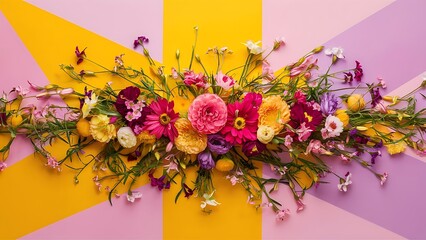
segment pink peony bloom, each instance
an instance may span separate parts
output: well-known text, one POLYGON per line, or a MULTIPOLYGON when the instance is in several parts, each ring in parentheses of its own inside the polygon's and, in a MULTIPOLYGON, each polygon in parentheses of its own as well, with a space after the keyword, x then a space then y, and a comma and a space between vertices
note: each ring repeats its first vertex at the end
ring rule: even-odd
POLYGON ((209 85, 207 82, 207 77, 203 74, 202 73, 196 74, 192 71, 186 71, 184 74, 184 80, 185 85, 190 86, 195 86, 198 88, 204 88, 204 89, 209 87, 209 85))
POLYGON ((242 144, 249 141, 253 141, 257 140, 258 117, 259 115, 257 111, 262 101, 262 98, 260 94, 252 93, 248 93, 242 102, 236 102, 228 105, 228 116, 227 121, 225 127, 221 130, 221 134, 225 136, 226 141, 230 142, 232 144, 242 144))
POLYGON ((173 109, 174 107, 174 101, 169 102, 165 99, 161 98, 156 101, 152 102, 149 107, 151 109, 151 113, 146 116, 145 124, 142 129, 144 130, 148 130, 151 134, 156 136, 156 138, 161 138, 161 136, 167 137, 173 142, 175 138, 176 138, 178 134, 177 130, 174 125, 175 121, 179 118, 179 114, 175 113, 173 109))
POLYGON ((188 114, 188 118, 195 129, 199 132, 203 134, 213 134, 218 132, 225 126, 227 119, 228 113, 226 105, 224 101, 218 96, 214 94, 207 93, 201 95, 194 99, 189 109, 188 114))
POLYGON ((215 78, 216 80, 216 84, 221 87, 226 91, 233 87, 235 83, 235 80, 230 76, 225 75, 220 71, 219 71, 215 78))

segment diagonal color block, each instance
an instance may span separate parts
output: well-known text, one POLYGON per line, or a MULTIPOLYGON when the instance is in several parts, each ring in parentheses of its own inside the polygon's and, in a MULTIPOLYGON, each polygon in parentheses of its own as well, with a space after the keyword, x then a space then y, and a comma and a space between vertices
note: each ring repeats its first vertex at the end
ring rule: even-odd
MULTIPOLYGON (((2 43, 0 45, 0 78, 1 86, 0 91, 7 94, 15 87, 21 86, 23 88, 28 90, 29 86, 28 81, 41 86, 48 84, 48 80, 22 42, 12 28, 2 12, 0 12, 0 35, 2 39, 2 43)), ((18 136, 12 145, 7 162, 8 166, 12 165, 23 158, 33 153, 32 144, 20 136, 18 136)), ((10 139, 2 134, 0 137, 0 148, 10 139)), ((36 103, 30 99, 24 101, 27 103, 36 103)), ((40 107, 47 103, 43 102, 43 104, 38 104, 40 107)))
MULTIPOLYGON (((94 190, 95 187, 92 180, 93 174, 90 170, 84 172, 80 177, 80 183, 75 186, 73 178, 77 172, 65 168, 60 174, 44 166, 46 160, 31 155, 10 167, 0 175, 0 187, 6 195, 2 199, 2 205, 8 207, 3 209, 0 221, 0 234, 2 238, 16 238, 71 215, 104 201, 108 196, 104 193, 100 194, 94 190)), ((125 53, 125 60, 144 68, 148 67, 148 61, 142 56, 115 43, 72 24, 22 1, 0 1, 0 8, 18 35, 51 83, 74 87, 78 91, 82 91, 83 85, 78 85, 60 70, 58 65, 62 63, 75 65, 75 58, 74 51, 76 44, 87 48, 87 53, 89 57, 95 56, 98 63, 111 68, 114 66, 114 56, 125 53), (26 16, 30 21, 25 20, 22 15, 26 16)), ((124 81, 112 76, 105 75, 88 79, 91 84, 101 87, 107 82, 113 81, 112 86, 116 88, 125 85, 124 81)), ((64 156, 67 147, 56 142, 53 147, 48 150, 59 159, 64 156)), ((77 67, 77 71, 84 69, 95 69, 94 65, 84 62, 77 67)), ((94 146, 86 150, 86 154, 97 154, 100 146, 94 146)), ((136 185, 141 185, 146 183, 147 178, 143 178, 136 185)), ((91 158, 83 158, 85 162, 91 158)))
POLYGON ((128 202, 124 193, 120 198, 115 200, 113 206, 107 201, 94 206, 29 234, 20 239, 117 239, 162 239, 162 194, 155 188, 147 185, 134 190, 142 193, 142 198, 137 200, 133 203, 128 202))
POLYGON ((273 197, 283 203, 285 207, 290 210, 290 216, 283 222, 276 222, 273 211, 269 209, 264 209, 263 214, 263 220, 262 235, 263 239, 356 239, 404 239, 403 237, 384 228, 330 204, 309 194, 304 197, 305 209, 299 212, 296 211, 297 207, 294 201, 293 195, 290 189, 283 185, 278 192, 272 194, 273 197))
POLYGON ((280 37, 285 37, 287 44, 284 48, 276 53, 272 54, 269 58, 272 68, 278 70, 279 67, 295 62, 301 57, 314 48, 331 39, 342 32, 395 1, 396 0, 381 0, 375 1, 361 0, 347 0, 343 1, 329 0, 318 1, 314 0, 306 0, 302 1, 294 0, 285 0, 281 1, 275 0, 263 0, 263 15, 262 19, 263 43, 266 47, 271 47, 275 38, 280 37))
POLYGON ((90 1, 78 0, 70 1, 38 0, 27 0, 27 2, 67 20, 81 27, 89 30, 119 44, 128 48, 133 49, 133 40, 142 35, 147 36, 150 40, 148 47, 154 59, 161 61, 162 57, 162 41, 163 1, 153 0, 142 0, 138 1, 130 0, 123 0, 119 1, 109 0, 94 0, 90 1))

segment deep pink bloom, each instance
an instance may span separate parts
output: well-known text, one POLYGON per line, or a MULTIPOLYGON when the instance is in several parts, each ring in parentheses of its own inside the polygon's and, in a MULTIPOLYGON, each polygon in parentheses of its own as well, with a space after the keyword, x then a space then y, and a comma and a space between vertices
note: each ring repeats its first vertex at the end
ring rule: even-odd
POLYGON ((146 37, 144 36, 140 36, 135 40, 134 41, 134 49, 136 49, 140 44, 141 46, 145 43, 148 43, 149 41, 150 40, 146 37))
POLYGON ((195 129, 199 132, 205 134, 213 134, 218 132, 226 125, 228 111, 225 102, 218 96, 214 94, 207 93, 197 96, 199 97, 195 98, 190 107, 188 113, 188 118, 195 129))
MULTIPOLYGON (((314 108, 314 104, 307 104, 295 103, 291 109, 290 114, 290 120, 289 124, 292 128, 296 129, 297 136, 299 136, 293 140, 306 141, 310 136, 312 132, 316 130, 316 128, 322 121, 323 117, 321 111, 314 108)), ((294 135, 294 133, 290 133, 290 135, 294 135)))
POLYGON ((358 61, 354 61, 356 62, 356 68, 354 70, 354 79, 358 81, 361 81, 361 77, 363 76, 363 71, 362 66, 358 61))
POLYGON ((207 77, 203 74, 202 73, 196 74, 192 71, 187 71, 185 72, 184 73, 184 80, 185 85, 190 86, 195 86, 198 88, 206 88, 210 85, 207 84, 207 77))
POLYGON ((151 113, 146 116, 146 120, 144 124, 143 130, 149 130, 150 134, 155 135, 158 139, 162 136, 168 137, 173 143, 178 134, 177 130, 174 125, 174 124, 179 117, 179 114, 174 112, 173 108, 174 108, 174 101, 168 102, 166 99, 160 98, 158 100, 153 102, 149 105, 149 109, 151 109, 151 113))
POLYGON ((258 117, 259 115, 257 111, 260 105, 261 101, 261 95, 254 93, 248 93, 242 102, 237 102, 228 104, 228 114, 227 121, 225 127, 221 130, 221 134, 225 136, 226 141, 232 144, 242 144, 248 141, 253 141, 257 140, 258 117))
POLYGON ((248 157, 256 156, 260 154, 265 150, 266 150, 266 145, 257 140, 253 141, 251 141, 244 143, 243 147, 242 145, 242 150, 244 154, 248 157))
POLYGON ((302 91, 298 90, 295 93, 294 97, 297 101, 297 103, 300 103, 305 104, 306 102, 306 96, 302 91))

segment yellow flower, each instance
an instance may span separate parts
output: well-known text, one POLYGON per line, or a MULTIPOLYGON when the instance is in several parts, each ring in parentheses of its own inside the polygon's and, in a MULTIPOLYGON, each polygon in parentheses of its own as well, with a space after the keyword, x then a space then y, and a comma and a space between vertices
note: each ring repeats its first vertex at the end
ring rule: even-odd
POLYGON ((407 144, 403 141, 401 141, 396 143, 390 144, 386 144, 385 146, 387 149, 388 153, 392 155, 395 154, 401 153, 401 152, 405 151, 407 144))
POLYGON ((268 144, 274 137, 274 129, 268 126, 260 125, 257 131, 257 139, 261 142, 265 144, 268 144))
POLYGON ((365 106, 365 101, 362 95, 358 94, 352 94, 347 100, 347 106, 350 111, 355 112, 356 112, 363 109, 365 106))
POLYGON ((143 131, 139 134, 138 133, 137 138, 138 142, 142 143, 151 144, 155 143, 156 139, 155 135, 153 135, 149 134, 149 131, 145 130, 143 131))
POLYGON ((7 120, 7 123, 13 127, 15 128, 19 126, 23 121, 23 119, 22 115, 16 114, 11 115, 7 120))
POLYGON ((258 111, 259 115, 259 121, 258 125, 260 126, 265 125, 271 127, 274 131, 275 135, 279 133, 283 128, 285 123, 287 123, 290 119, 290 111, 289 107, 285 101, 279 96, 273 95, 275 96, 270 96, 264 99, 263 100, 258 111))
POLYGON ((233 169, 235 164, 234 163, 231 159, 227 158, 222 158, 216 162, 216 164, 215 168, 219 171, 223 172, 227 172, 233 169))
POLYGON ((82 107, 83 118, 86 118, 89 114, 92 109, 96 106, 98 99, 98 98, 95 93, 92 93, 91 98, 90 98, 87 96, 85 96, 85 101, 82 107))
POLYGON ((346 127, 349 123, 349 117, 347 113, 346 114, 346 110, 342 109, 338 109, 337 111, 336 109, 335 116, 343 123, 343 127, 346 127))
POLYGON ((90 128, 90 124, 89 121, 84 118, 82 118, 77 122, 76 127, 79 135, 83 137, 87 137, 91 136, 90 128))
POLYGON ((400 101, 398 96, 384 96, 383 99, 384 100, 388 102, 392 102, 391 103, 389 106, 397 105, 396 104, 400 101))
POLYGON ((175 122, 175 126, 178 132, 178 136, 175 140, 175 144, 177 149, 188 154, 197 154, 205 150, 207 146, 207 135, 197 132, 192 126, 189 120, 184 118, 180 118, 175 122))
POLYGON ((90 121, 90 132, 91 134, 94 139, 100 142, 108 142, 113 138, 115 138, 116 134, 116 130, 114 125, 113 124, 109 124, 110 120, 108 116, 101 114, 99 115, 93 116, 91 120, 90 121))

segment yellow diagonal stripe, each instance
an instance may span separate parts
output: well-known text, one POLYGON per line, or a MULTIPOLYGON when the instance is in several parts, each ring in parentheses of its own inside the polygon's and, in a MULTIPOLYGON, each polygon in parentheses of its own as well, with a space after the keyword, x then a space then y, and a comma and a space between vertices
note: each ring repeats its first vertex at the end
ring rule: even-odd
MULTIPOLYGON (((188 67, 194 35, 193 26, 199 26, 198 52, 205 65, 214 71, 216 65, 215 58, 204 54, 208 48, 216 46, 220 47, 227 46, 236 53, 227 59, 223 69, 227 70, 243 64, 246 56, 245 46, 241 44, 247 40, 261 40, 262 0, 234 1, 218 0, 214 1, 202 0, 164 0, 164 54, 163 58, 166 66, 176 66, 175 54, 176 48, 180 50, 182 61, 182 68, 188 67)), ((262 215, 260 210, 256 211, 251 205, 246 204, 247 195, 243 189, 236 186, 232 187, 229 181, 225 179, 225 174, 214 172, 214 183, 217 189, 215 196, 218 201, 222 203, 219 207, 215 208, 213 213, 207 215, 201 211, 200 206, 201 198, 186 199, 182 197, 176 205, 173 200, 179 189, 175 188, 165 192, 163 200, 163 233, 164 239, 261 239, 262 215)), ((195 174, 193 170, 191 174, 193 179, 195 174)))
MULTIPOLYGON (((107 199, 106 193, 98 193, 92 181, 93 174, 90 169, 81 175, 79 185, 74 185, 73 180, 74 172, 66 169, 60 174, 44 166, 45 161, 31 155, 0 173, 0 185, 1 195, 0 204, 2 208, 0 216, 0 238, 17 238, 71 215, 79 212, 107 199)), ((13 27, 50 82, 64 86, 72 86, 81 91, 84 85, 75 83, 59 69, 59 64, 67 64, 71 63, 76 66, 74 52, 75 46, 88 47, 86 51, 89 57, 101 64, 112 69, 114 65, 114 56, 124 53, 126 62, 134 64, 133 67, 148 67, 148 62, 144 57, 115 43, 57 17, 22 1, 9 0, 0 2, 0 9, 13 27)), ((112 87, 117 89, 127 83, 112 76, 104 75, 100 77, 90 78, 91 84, 101 88, 106 82, 114 81, 112 87)), ((50 148, 53 156, 63 156, 66 151, 67 147, 56 143, 50 148)), ((94 69, 94 65, 85 62, 78 66, 78 71, 82 69, 90 70, 94 69)), ((99 150, 94 147, 87 150, 87 154, 96 154, 99 150)), ((141 181, 138 185, 145 184, 141 181)))

